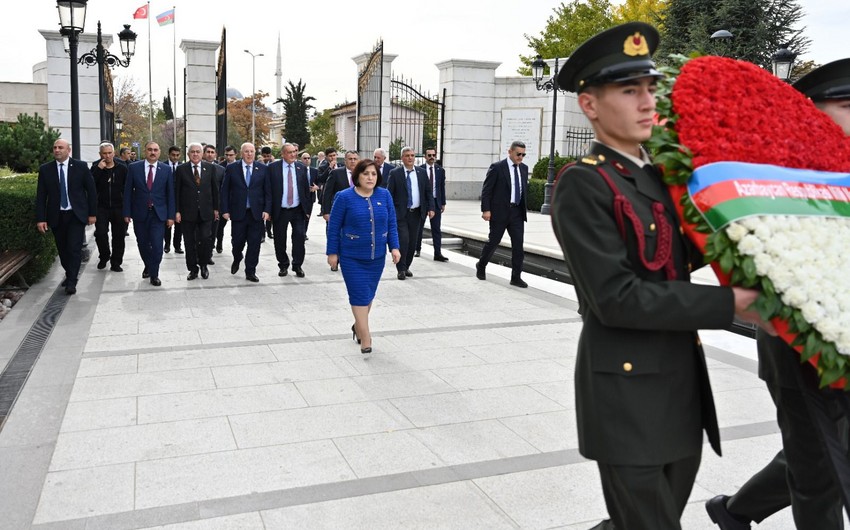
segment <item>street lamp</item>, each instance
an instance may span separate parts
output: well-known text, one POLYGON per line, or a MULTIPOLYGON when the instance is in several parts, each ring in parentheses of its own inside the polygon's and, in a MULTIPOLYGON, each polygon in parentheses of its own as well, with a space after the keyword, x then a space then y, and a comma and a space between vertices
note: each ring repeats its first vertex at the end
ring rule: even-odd
POLYGON ((772 57, 772 69, 775 76, 786 82, 790 82, 792 68, 796 55, 795 53, 790 51, 787 47, 783 47, 775 52, 772 57))
POLYGON ((544 187, 544 199, 540 213, 544 215, 549 215, 551 206, 552 189, 554 185, 555 173, 555 142, 557 114, 557 95, 560 89, 558 88, 556 83, 559 67, 559 58, 555 58, 553 74, 550 79, 543 81, 543 74, 546 64, 543 60, 539 54, 532 64, 532 76, 538 91, 553 92, 552 107, 552 118, 550 144, 550 150, 548 168, 547 181, 544 187))
POLYGON ((107 105, 106 96, 103 89, 104 85, 104 64, 113 69, 117 66, 128 67, 135 50, 136 34, 130 30, 130 25, 125 24, 124 29, 119 34, 120 43, 124 60, 110 53, 103 47, 100 20, 97 24, 97 39, 96 47, 81 56, 78 63, 89 67, 98 65, 98 79, 100 131, 100 138, 114 140, 113 135, 108 134, 110 128, 106 122, 105 110, 107 105))
POLYGON ((724 53, 720 53, 720 56, 724 56, 728 49, 734 36, 730 31, 723 29, 716 31, 709 37, 711 41, 721 43, 718 45, 719 51, 724 52, 724 53))
POLYGON ((120 148, 121 132, 123 128, 123 121, 120 116, 120 113, 116 118, 114 124, 115 131, 118 133, 119 141, 117 146, 115 146, 120 148))
POLYGON ((72 152, 73 158, 80 159, 80 134, 79 111, 79 92, 77 70, 77 58, 78 36, 84 30, 87 0, 57 0, 57 8, 59 15, 61 27, 68 39, 68 50, 70 57, 71 120, 72 152))
POLYGON ((255 58, 265 56, 262 53, 254 54, 245 48, 244 52, 252 56, 252 61, 252 142, 256 147, 255 122, 256 101, 255 98, 256 93, 255 86, 255 58))

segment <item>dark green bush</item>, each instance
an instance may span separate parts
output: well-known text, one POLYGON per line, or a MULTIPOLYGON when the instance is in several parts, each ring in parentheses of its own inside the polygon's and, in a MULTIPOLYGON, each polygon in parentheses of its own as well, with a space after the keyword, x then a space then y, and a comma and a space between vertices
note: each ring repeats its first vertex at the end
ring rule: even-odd
POLYGON ((36 172, 40 165, 52 159, 52 147, 55 140, 59 138, 59 133, 56 129, 46 128, 44 120, 37 114, 33 116, 25 114, 19 114, 17 123, 9 124, 0 122, 0 166, 7 166, 17 172, 36 172))
POLYGON ((531 211, 540 211, 542 205, 544 200, 544 187, 546 183, 546 180, 538 179, 530 179, 528 183, 528 189, 527 208, 531 211))
POLYGON ((0 251, 9 250, 28 250, 34 257, 20 270, 26 281, 31 284, 36 282, 47 274, 54 262, 57 252, 52 234, 42 234, 37 230, 35 220, 35 203, 37 184, 37 175, 28 174, 11 177, 0 178, 0 251))
MULTIPOLYGON (((540 159, 533 168, 531 178, 534 179, 548 179, 548 172, 549 156, 540 159)), ((566 164, 575 160, 575 157, 561 157, 556 153, 554 166, 555 168, 555 175, 557 175, 560 169, 566 164)))

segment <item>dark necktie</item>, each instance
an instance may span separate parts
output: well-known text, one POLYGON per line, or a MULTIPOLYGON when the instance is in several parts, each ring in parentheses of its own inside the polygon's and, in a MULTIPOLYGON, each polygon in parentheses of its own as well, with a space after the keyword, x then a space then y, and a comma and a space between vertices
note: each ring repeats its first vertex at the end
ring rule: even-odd
POLYGON ((294 190, 292 170, 292 166, 288 164, 287 189, 287 207, 292 207, 294 199, 293 200, 294 190))
POLYGON ((194 166, 194 179, 196 186, 200 187, 201 181, 197 165, 194 166))
MULTIPOLYGON (((430 174, 429 173, 430 185, 433 192, 435 190, 434 185, 434 168, 433 166, 429 166, 429 170, 430 174)), ((435 195, 436 197, 436 192, 435 195)))
POLYGON ((514 165, 514 180, 515 196, 513 200, 514 204, 519 204, 521 199, 522 191, 520 187, 520 181, 518 169, 518 165, 514 165))
MULTIPOLYGON (((149 169, 147 177, 147 182, 146 182, 149 192, 152 191, 154 174, 153 173, 153 165, 148 165, 149 169)), ((149 193, 148 205, 149 209, 153 204, 152 197, 149 193)))
POLYGON ((414 171, 410 170, 406 170, 407 176, 406 180, 407 190, 407 196, 408 194, 407 203, 407 208, 410 209, 413 207, 412 194, 412 183, 410 175, 414 171))
POLYGON ((60 195, 60 205, 62 209, 68 208, 69 204, 68 195, 66 187, 66 179, 64 169, 64 163, 59 163, 59 173, 60 195))

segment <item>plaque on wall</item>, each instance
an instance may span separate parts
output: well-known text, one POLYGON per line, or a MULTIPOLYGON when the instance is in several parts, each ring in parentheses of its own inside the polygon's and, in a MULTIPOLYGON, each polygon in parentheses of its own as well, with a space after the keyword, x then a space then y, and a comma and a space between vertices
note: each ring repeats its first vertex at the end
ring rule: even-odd
POLYGON ((543 108, 539 107, 529 108, 502 108, 501 115, 500 143, 501 149, 499 154, 500 158, 505 158, 512 142, 520 141, 525 143, 527 155, 524 162, 531 170, 540 157, 540 150, 542 131, 542 120, 543 108))

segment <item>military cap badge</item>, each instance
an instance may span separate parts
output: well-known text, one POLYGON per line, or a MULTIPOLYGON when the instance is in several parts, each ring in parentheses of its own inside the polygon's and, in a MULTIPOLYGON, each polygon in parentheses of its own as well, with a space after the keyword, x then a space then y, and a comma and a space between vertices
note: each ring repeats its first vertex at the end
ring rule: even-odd
POLYGON ((627 37, 624 43, 623 53, 628 56, 649 55, 649 49, 645 39, 640 32, 635 32, 634 34, 627 37))

